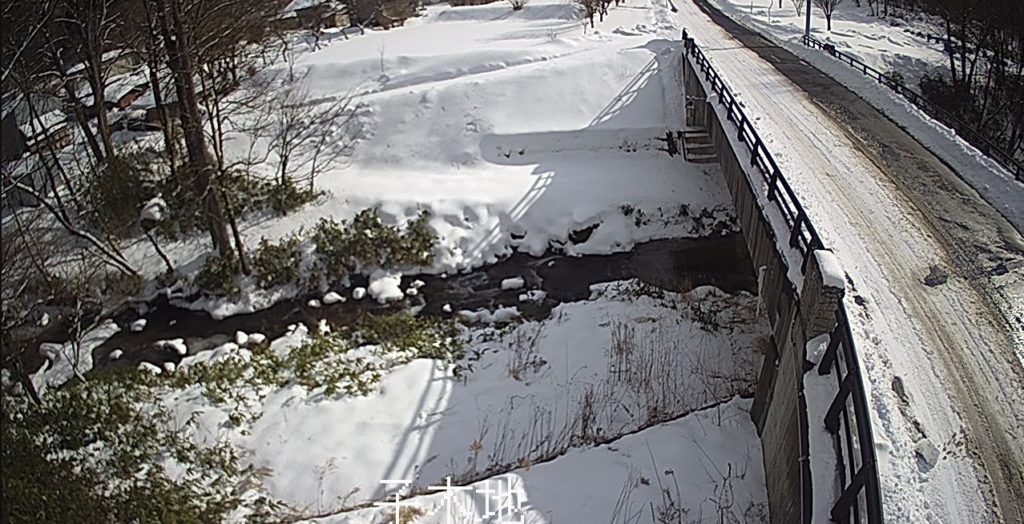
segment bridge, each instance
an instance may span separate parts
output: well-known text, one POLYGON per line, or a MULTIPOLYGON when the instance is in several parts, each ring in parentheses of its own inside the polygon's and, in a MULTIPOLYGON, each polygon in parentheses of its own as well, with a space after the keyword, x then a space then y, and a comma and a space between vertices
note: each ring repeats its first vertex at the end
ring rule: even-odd
MULTIPOLYGON (((772 354, 766 355, 752 413, 762 443, 773 522, 899 522, 901 514, 886 514, 886 500, 912 487, 901 483, 943 467, 951 484, 971 474, 992 483, 990 517, 1008 522, 1024 522, 1020 501, 1024 496, 1021 361, 1024 326, 1012 320, 1024 291, 1019 233, 929 149, 862 99, 786 51, 700 3, 682 6, 700 20, 683 37, 682 80, 687 100, 687 120, 678 142, 689 160, 719 162, 729 187, 752 260, 760 275, 760 290, 772 328, 772 354), (967 462, 932 463, 925 447, 962 435, 967 462), (933 287, 924 284, 931 268, 948 270, 948 281, 933 287), (982 246, 1004 246, 998 257, 1015 268, 1004 273, 982 246)), ((956 489, 938 481, 924 497, 936 505, 957 503, 942 499, 943 489, 956 489)), ((947 508, 950 514, 976 519, 967 509, 947 508)))

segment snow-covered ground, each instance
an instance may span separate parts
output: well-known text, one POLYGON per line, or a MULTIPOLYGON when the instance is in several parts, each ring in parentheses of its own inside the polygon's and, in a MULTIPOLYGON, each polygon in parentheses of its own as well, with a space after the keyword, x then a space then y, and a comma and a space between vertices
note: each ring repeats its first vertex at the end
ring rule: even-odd
MULTIPOLYGON (((676 479, 667 482, 681 507, 693 512, 714 513, 711 501, 724 489, 734 490, 736 514, 766 504, 760 447, 744 400, 717 406, 741 394, 751 395, 762 355, 757 351, 768 331, 759 317, 756 296, 728 295, 708 286, 683 294, 664 292, 634 281, 593 285, 590 300, 559 305, 547 320, 465 330, 470 368, 457 377, 433 360, 420 359, 394 368, 367 397, 333 396, 295 384, 265 390, 242 404, 254 418, 229 423, 236 404, 212 405, 197 386, 167 393, 166 402, 181 421, 198 416, 194 437, 201 442, 229 441, 245 451, 246 461, 268 472, 261 488, 303 515, 317 515, 388 499, 397 488, 381 481, 406 480, 402 495, 421 493, 450 479, 460 486, 515 470, 522 477, 532 507, 549 522, 586 516, 544 486, 569 474, 588 479, 566 489, 565 496, 596 499, 611 505, 630 475, 642 475, 657 485, 652 469, 675 471, 676 479), (715 405, 698 416, 640 432, 619 445, 618 437, 715 405), (617 465, 600 478, 591 477, 609 463, 617 465), (650 442, 655 458, 642 451, 650 442), (530 465, 552 461, 533 471, 530 465), (605 441, 609 446, 585 450, 605 441)), ((228 358, 249 359, 252 354, 234 342, 184 359, 174 372, 186 372, 196 364, 228 358)), ((310 337, 305 327, 299 326, 269 346, 282 357, 310 337)), ((636 479, 635 511, 662 502, 661 493, 636 479)), ((373 348, 359 348, 354 355, 371 354, 373 348)))
POLYGON ((442 482, 436 486, 438 493, 410 498, 399 498, 399 502, 310 521, 320 524, 367 524, 381 522, 395 514, 395 507, 420 509, 423 513, 414 522, 425 524, 471 523, 502 517, 508 522, 768 522, 763 471, 760 462, 760 446, 749 418, 749 401, 735 399, 714 409, 699 412, 676 421, 665 423, 595 448, 575 449, 555 461, 519 468, 510 473, 451 490, 442 482), (507 500, 496 498, 507 493, 511 495, 507 500))
MULTIPOLYGON (((839 2, 833 15, 832 30, 828 32, 822 12, 816 7, 812 14, 812 37, 834 44, 837 50, 854 56, 878 70, 899 72, 910 85, 915 86, 924 74, 942 70, 948 57, 944 54, 942 43, 926 38, 923 34, 939 35, 945 32, 934 20, 925 15, 915 15, 909 20, 895 14, 887 18, 871 16, 868 5, 857 6, 855 2, 839 2)), ((791 0, 784 1, 782 8, 772 1, 769 18, 768 2, 761 1, 754 3, 744 0, 709 0, 733 18, 759 31, 777 36, 804 35, 806 10, 798 14, 791 0)))
MULTIPOLYGON (((497 312, 450 312, 456 317, 516 322, 463 329, 472 370, 456 376, 433 360, 420 359, 392 368, 367 397, 331 396, 296 385, 268 388, 242 406, 247 415, 239 418, 233 404, 211 405, 198 386, 168 391, 164 400, 183 422, 195 413, 198 425, 191 437, 202 442, 228 441, 244 451, 245 460, 267 474, 259 488, 303 515, 330 514, 344 508, 385 502, 398 491, 404 496, 444 484, 446 477, 480 488, 510 473, 525 496, 524 517, 533 522, 593 521, 652 522, 668 519, 765 521, 767 500, 760 448, 743 396, 752 394, 766 333, 755 298, 702 287, 685 294, 664 293, 633 281, 594 285, 590 300, 559 305, 545 321, 517 321, 514 308, 497 312), (389 487, 384 480, 409 480, 405 488, 389 487)), ((484 265, 517 249, 540 255, 554 243, 576 254, 620 252, 643 240, 707 234, 709 224, 731 215, 730 198, 716 166, 688 164, 659 150, 665 131, 682 126, 678 24, 663 0, 616 8, 596 30, 582 28, 568 0, 542 0, 514 14, 505 3, 463 8, 435 6, 402 28, 331 40, 321 50, 299 48, 294 65, 295 76, 307 79, 308 104, 327 104, 355 93, 357 127, 330 130, 346 154, 316 180, 329 196, 285 218, 263 218, 242 224, 249 246, 261 237, 278 238, 325 217, 346 218, 375 205, 387 221, 400 224, 428 208, 441 242, 433 272, 450 272, 484 265), (570 232, 600 224, 584 242, 568 242, 570 232), (361 130, 352 148, 345 144, 350 129, 361 130), (636 220, 637 209, 653 220, 636 220), (694 219, 705 210, 713 220, 694 219)), ((181 373, 200 363, 225 358, 253 358, 248 339, 187 357, 176 367, 148 367, 152 373, 181 373)), ((203 236, 165 246, 173 262, 192 269, 209 245, 203 236)), ((370 507, 329 517, 330 522, 378 522, 394 510, 370 507)), ((418 522, 444 522, 443 494, 415 497, 425 514, 418 522)), ((128 256, 152 275, 163 269, 150 248, 140 244, 128 256)), ((302 326, 270 345, 281 356, 310 338, 302 326)), ((58 367, 37 374, 39 380, 60 380, 68 371, 58 367)), ((239 138, 227 144, 232 154, 245 154, 249 144, 239 138)), ((290 66, 282 64, 260 74, 269 77, 290 66)), ((277 295, 241 307, 263 307, 277 295)), ((359 348, 352 357, 372 355, 373 348, 359 348)), ((263 168, 271 174, 277 161, 273 156, 263 168)), ((475 514, 487 513, 477 496, 475 514)), ((509 290, 526 284, 508 278, 509 290)))
MULTIPOLYGON (((1005 357, 1014 353, 1006 328, 995 321, 974 288, 961 278, 951 278, 946 285, 930 289, 921 284, 930 264, 949 264, 947 250, 919 213, 868 158, 861 153, 836 122, 769 63, 731 37, 693 4, 679 3, 681 18, 742 104, 802 202, 826 245, 834 250, 849 278, 846 301, 865 372, 876 437, 885 513, 889 520, 912 522, 972 522, 990 517, 985 474, 979 470, 963 437, 973 439, 992 431, 1011 436, 1019 433, 1020 381, 1005 357), (922 459, 920 450, 934 447, 942 452, 922 459), (982 419, 978 415, 996 409, 998 414, 982 419)), ((983 158, 967 156, 968 174, 990 172, 983 158)), ((1019 453, 1020 443, 1010 437, 1010 453, 1019 453)))
MULTIPOLYGON (((262 236, 274 239, 315 224, 322 217, 348 218, 366 207, 378 207, 387 222, 402 223, 426 208, 434 214, 429 224, 441 238, 434 272, 475 268, 517 249, 539 254, 554 243, 564 244, 572 231, 601 224, 587 243, 565 247, 571 253, 598 253, 627 250, 636 242, 657 238, 699 235, 708 231, 690 219, 675 220, 680 207, 687 204, 694 218, 705 208, 724 218, 729 198, 716 166, 692 165, 659 151, 666 130, 680 127, 677 24, 646 4, 617 10, 596 30, 584 30, 568 0, 541 0, 514 14, 505 3, 459 8, 433 6, 401 28, 342 39, 338 34, 318 51, 297 43, 291 66, 284 61, 260 73, 257 80, 299 78, 305 104, 323 107, 351 97, 357 120, 353 125, 325 130, 338 147, 345 147, 344 156, 317 177, 317 187, 330 193, 325 199, 286 217, 255 220, 244 225, 244 237, 253 246, 262 236), (626 206, 663 219, 639 226, 621 211, 626 206)), ((174 263, 189 269, 208 247, 205 237, 165 247, 174 263)), ((150 246, 139 243, 128 255, 153 275, 163 269, 150 246)), ((229 155, 247 155, 250 142, 238 135, 228 142, 229 155)), ((273 155, 260 168, 272 175, 279 160, 273 155)))

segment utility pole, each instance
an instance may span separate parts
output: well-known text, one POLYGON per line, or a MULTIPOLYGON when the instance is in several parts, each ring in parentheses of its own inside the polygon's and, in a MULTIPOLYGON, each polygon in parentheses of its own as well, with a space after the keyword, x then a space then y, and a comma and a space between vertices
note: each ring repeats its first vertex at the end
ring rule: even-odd
POLYGON ((806 10, 805 27, 805 38, 809 39, 811 35, 811 20, 812 0, 807 0, 806 10))

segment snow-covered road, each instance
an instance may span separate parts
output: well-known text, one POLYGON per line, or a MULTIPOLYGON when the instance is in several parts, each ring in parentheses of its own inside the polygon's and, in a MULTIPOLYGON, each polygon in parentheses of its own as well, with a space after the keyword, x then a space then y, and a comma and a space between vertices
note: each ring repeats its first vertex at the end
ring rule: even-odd
POLYGON ((1002 519, 1013 522, 1020 507, 1022 439, 1020 348, 1014 348, 1014 330, 1003 319, 1013 317, 1014 298, 993 290, 988 275, 962 274, 962 250, 928 220, 927 214, 862 147, 846 128, 773 65, 786 59, 787 52, 765 53, 768 61, 711 20, 698 6, 688 1, 679 3, 681 21, 702 47, 743 104, 800 197, 825 242, 841 258, 849 278, 847 302, 869 384, 869 399, 873 407, 886 517, 893 522, 969 522, 995 520, 993 500, 999 503, 1002 519), (947 284, 928 288, 922 281, 934 264, 951 272, 947 284), (921 451, 932 444, 939 450, 938 459, 930 463, 921 451))

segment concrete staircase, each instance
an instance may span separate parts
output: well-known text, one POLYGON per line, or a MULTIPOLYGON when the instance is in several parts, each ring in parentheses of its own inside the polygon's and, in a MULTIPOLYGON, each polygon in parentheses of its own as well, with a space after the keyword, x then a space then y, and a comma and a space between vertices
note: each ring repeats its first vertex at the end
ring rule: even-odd
POLYGON ((710 135, 705 128, 690 127, 682 132, 682 140, 684 157, 688 162, 695 163, 716 163, 718 160, 710 135))

